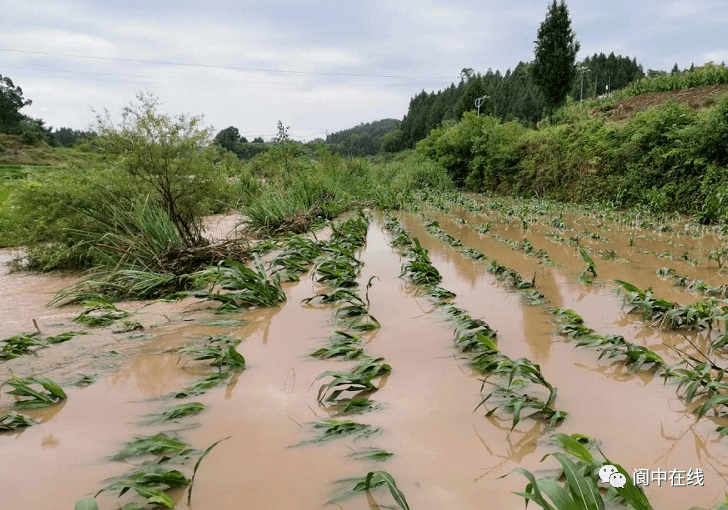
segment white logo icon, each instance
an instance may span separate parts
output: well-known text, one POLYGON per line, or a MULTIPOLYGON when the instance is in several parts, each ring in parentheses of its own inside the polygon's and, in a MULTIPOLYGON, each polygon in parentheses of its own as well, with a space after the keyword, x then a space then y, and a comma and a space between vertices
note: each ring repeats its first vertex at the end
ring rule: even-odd
POLYGON ((610 483, 613 487, 618 488, 622 488, 626 483, 626 478, 623 474, 619 473, 616 467, 610 464, 606 464, 600 468, 599 473, 600 478, 603 483, 610 483))
POLYGON ((609 481, 612 486, 616 488, 621 488, 625 486, 626 482, 626 477, 622 473, 616 472, 611 475, 609 481))
POLYGON ((606 464, 600 468, 599 473, 600 478, 603 483, 609 483, 611 475, 618 472, 617 468, 610 464, 606 464))

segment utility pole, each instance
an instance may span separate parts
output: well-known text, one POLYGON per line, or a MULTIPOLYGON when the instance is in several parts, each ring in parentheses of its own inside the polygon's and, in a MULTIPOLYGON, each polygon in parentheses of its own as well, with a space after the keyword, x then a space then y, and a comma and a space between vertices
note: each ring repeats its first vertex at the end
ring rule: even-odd
POLYGON ((595 73, 595 90, 594 97, 596 100, 597 96, 597 89, 598 75, 599 74, 595 73))
POLYGON ((477 108, 477 112, 478 118, 480 113, 480 108, 483 103, 484 103, 485 99, 489 97, 488 95, 485 95, 481 97, 476 99, 475 101, 475 105, 477 108))
POLYGON ((580 101, 583 101, 583 92, 584 82, 583 78, 584 72, 585 69, 583 65, 579 67, 579 70, 581 74, 581 84, 580 101))

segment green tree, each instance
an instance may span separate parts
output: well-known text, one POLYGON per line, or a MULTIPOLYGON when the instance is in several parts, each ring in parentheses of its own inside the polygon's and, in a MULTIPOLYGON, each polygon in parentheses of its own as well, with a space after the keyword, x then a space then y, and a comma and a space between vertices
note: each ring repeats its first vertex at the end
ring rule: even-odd
POLYGON ((236 152, 237 145, 241 140, 241 136, 237 128, 233 126, 229 126, 229 127, 222 130, 215 136, 214 141, 216 143, 222 147, 232 152, 236 152))
POLYGON ((15 130, 21 121, 27 118, 19 112, 23 107, 31 105, 32 101, 23 98, 23 91, 19 86, 15 86, 12 80, 8 77, 4 77, 0 74, 0 132, 10 132, 15 130))
POLYGON ((554 0, 549 7, 545 20, 541 24, 538 30, 532 71, 535 82, 542 91, 546 101, 547 106, 551 112, 563 104, 577 72, 575 65, 576 55, 580 47, 575 33, 572 29, 567 7, 563 0, 559 4, 554 0))
POLYGON ((159 202, 168 213, 185 245, 190 246, 203 244, 201 217, 205 212, 204 205, 216 192, 219 179, 223 178, 217 165, 222 159, 220 149, 210 143, 210 131, 202 125, 202 117, 184 115, 172 116, 158 112, 160 100, 152 94, 138 93, 136 103, 132 102, 122 110, 122 121, 117 125, 111 119, 108 111, 96 118, 99 148, 104 153, 116 158, 118 165, 132 176, 145 181, 156 190, 159 202))

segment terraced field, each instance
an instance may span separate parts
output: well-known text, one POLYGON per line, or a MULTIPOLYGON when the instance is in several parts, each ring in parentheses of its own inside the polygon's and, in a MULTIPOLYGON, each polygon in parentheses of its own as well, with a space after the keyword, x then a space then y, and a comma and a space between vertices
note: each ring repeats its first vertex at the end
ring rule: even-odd
POLYGON ((234 261, 194 274, 195 288, 178 301, 111 302, 86 294, 63 306, 44 307, 56 292, 76 281, 50 276, 2 275, 0 310, 4 318, 0 378, 11 381, 0 400, 0 450, 0 479, 2 508, 70 508, 78 501, 94 497, 100 508, 159 506, 183 508, 354 508, 521 509, 525 496, 545 508, 604 508, 666 509, 713 508, 726 498, 728 466, 725 371, 728 309, 722 232, 681 221, 535 201, 514 201, 480 196, 422 193, 414 211, 392 215, 374 210, 342 220, 314 236, 290 236, 247 267, 234 261), (686 472, 679 487, 674 478, 634 486, 635 470, 686 472), (599 468, 609 462, 625 473, 626 486, 616 489, 600 481, 599 468))

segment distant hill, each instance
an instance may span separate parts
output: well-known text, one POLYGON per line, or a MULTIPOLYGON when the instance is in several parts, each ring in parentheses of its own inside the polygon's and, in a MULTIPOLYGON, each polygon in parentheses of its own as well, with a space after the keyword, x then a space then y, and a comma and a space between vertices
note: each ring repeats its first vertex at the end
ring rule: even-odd
POLYGON ((351 156, 359 156, 374 155, 378 153, 380 149, 381 142, 385 135, 396 130, 401 121, 394 119, 383 119, 367 123, 362 123, 357 126, 330 134, 326 138, 326 143, 335 147, 337 151, 344 155, 351 156))

